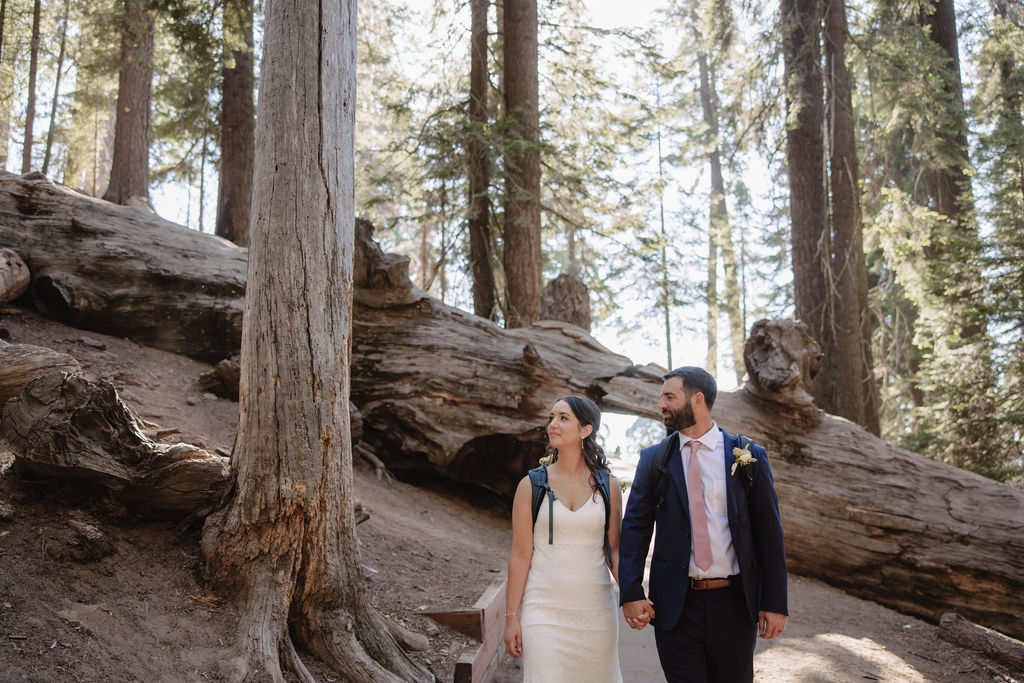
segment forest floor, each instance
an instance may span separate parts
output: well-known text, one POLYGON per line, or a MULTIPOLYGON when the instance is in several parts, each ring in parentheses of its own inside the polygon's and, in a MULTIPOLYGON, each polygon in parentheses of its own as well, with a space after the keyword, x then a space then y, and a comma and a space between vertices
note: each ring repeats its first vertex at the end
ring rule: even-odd
MULTIPOLYGON (((23 477, 7 470, 11 458, 0 451, 0 680, 5 681, 129 681, 164 682, 224 680, 238 620, 238 609, 214 597, 204 585, 197 525, 141 518, 90 486, 23 477), (103 535, 87 548, 79 543, 84 524, 103 535)), ((355 462, 356 490, 371 519, 359 526, 360 555, 373 605, 386 616, 429 637, 431 649, 410 655, 443 681, 450 681, 457 657, 473 645, 467 638, 416 614, 426 609, 468 608, 505 565, 511 530, 504 504, 478 497, 472 503, 440 486, 430 490, 397 481, 378 480, 369 466, 355 462)), ((808 577, 791 577, 790 624, 783 638, 759 643, 754 663, 759 681, 915 681, 1024 683, 1024 673, 1010 672, 983 657, 940 640, 936 626, 846 594, 808 577)), ((212 448, 232 449, 238 404, 198 390, 197 379, 210 366, 122 339, 62 326, 16 306, 0 307, 0 339, 49 347, 76 357, 89 380, 107 379, 148 428, 179 429, 173 438, 212 448)), ((623 678, 628 681, 661 681, 650 628, 638 633, 621 628, 623 678)), ((342 681, 346 678, 314 662, 308 664, 320 681, 342 681)), ((518 666, 504 657, 498 681, 518 681, 518 666)))

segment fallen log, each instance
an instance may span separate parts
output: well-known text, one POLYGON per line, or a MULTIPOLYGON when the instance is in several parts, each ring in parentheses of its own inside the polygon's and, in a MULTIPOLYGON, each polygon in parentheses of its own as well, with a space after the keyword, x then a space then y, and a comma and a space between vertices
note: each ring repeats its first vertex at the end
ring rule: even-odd
POLYGON ((248 250, 217 237, 193 231, 140 209, 124 207, 87 196, 54 183, 36 172, 22 177, 0 171, 0 245, 15 249, 30 269, 31 279, 28 290, 33 305, 46 316, 76 327, 115 335, 212 363, 239 352, 248 250))
POLYGON ((30 280, 28 268, 16 252, 7 248, 0 248, 0 303, 8 302, 22 295, 26 290, 30 280))
POLYGON ((215 507, 228 480, 228 459, 187 444, 159 444, 145 437, 138 421, 107 381, 91 382, 80 376, 54 371, 30 381, 20 395, 7 402, 0 424, 0 444, 15 454, 17 462, 29 471, 49 477, 77 479, 114 494, 123 504, 147 513, 164 516, 203 516, 215 507))
POLYGON ((36 377, 56 371, 75 373, 81 372, 78 361, 68 354, 62 353, 43 347, 25 344, 9 344, 0 340, 0 414, 7 400, 19 394, 27 383, 36 377))
MULTIPOLYGON (((781 503, 790 567, 796 573, 817 577, 855 594, 935 622, 951 610, 1017 638, 1024 637, 1024 583, 1023 492, 892 446, 848 421, 823 414, 800 393, 817 352, 800 346, 803 336, 791 326, 764 325, 754 336, 752 382, 745 390, 721 393, 713 411, 721 427, 750 436, 768 447, 781 503)), ((656 409, 663 369, 638 365, 608 350, 576 326, 547 322, 512 331, 429 298, 409 282, 406 258, 381 252, 367 223, 357 223, 351 398, 363 414, 364 440, 391 471, 422 480, 445 479, 487 488, 509 498, 517 481, 544 451, 544 422, 553 400, 570 393, 589 395, 605 410, 660 419, 656 409)), ((24 179, 0 175, 0 242, 26 229, 20 224, 39 213, 75 214, 54 204, 100 203, 31 178, 24 179), (32 203, 37 194, 47 200, 38 208, 32 203)), ((209 273, 237 270, 237 246, 225 252, 220 240, 193 232, 209 273)), ((189 301, 220 328, 231 322, 233 289, 219 300, 212 288, 206 297, 189 301)), ((138 211, 104 204, 102 211, 110 224, 141 221, 138 211)), ((137 248, 151 250, 139 263, 161 262, 162 235, 150 232, 137 248)), ((170 310, 161 297, 174 300, 180 289, 151 287, 154 309, 170 310)), ((93 272, 67 258, 63 263, 76 279, 89 280, 93 272)), ((53 250, 72 255, 76 249, 60 243, 53 250)), ((21 250, 32 268, 32 249, 21 250)), ((59 243, 62 232, 44 237, 59 243)))
POLYGON ((1024 672, 1024 643, 974 623, 955 613, 948 613, 941 616, 939 635, 942 639, 959 647, 981 653, 1017 672, 1024 672))

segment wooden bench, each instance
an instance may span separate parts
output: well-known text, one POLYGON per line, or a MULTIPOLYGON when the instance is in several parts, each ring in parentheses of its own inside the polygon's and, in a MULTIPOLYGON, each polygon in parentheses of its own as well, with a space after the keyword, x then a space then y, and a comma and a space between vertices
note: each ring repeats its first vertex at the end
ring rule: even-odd
POLYGON ((426 611, 421 613, 439 623, 449 627, 480 642, 479 646, 471 649, 462 655, 456 664, 454 676, 455 683, 485 683, 493 677, 503 644, 505 621, 506 593, 507 581, 503 575, 493 580, 471 609, 440 611, 426 611))

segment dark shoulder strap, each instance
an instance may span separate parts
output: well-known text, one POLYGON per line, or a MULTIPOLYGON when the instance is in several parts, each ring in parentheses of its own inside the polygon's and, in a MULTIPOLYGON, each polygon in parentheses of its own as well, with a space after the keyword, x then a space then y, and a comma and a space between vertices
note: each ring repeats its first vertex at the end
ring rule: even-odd
POLYGON ((553 544, 553 505, 554 495, 548 483, 546 466, 542 466, 529 470, 528 474, 530 478, 532 486, 532 520, 535 525, 543 498, 547 496, 549 503, 549 544, 553 544))
MULTIPOLYGON (((748 466, 739 469, 738 473, 749 503, 750 494, 754 481, 754 471, 753 467, 748 466)), ((735 435, 735 447, 741 450, 748 448, 755 443, 747 437, 740 434, 735 435)))

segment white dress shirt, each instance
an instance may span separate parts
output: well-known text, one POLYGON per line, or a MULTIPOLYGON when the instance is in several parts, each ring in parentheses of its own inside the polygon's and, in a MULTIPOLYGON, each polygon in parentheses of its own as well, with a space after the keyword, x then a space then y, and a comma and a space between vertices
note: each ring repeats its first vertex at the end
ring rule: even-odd
MULTIPOLYGON (((688 575, 694 578, 721 578, 738 574, 739 569, 729 525, 727 505, 727 487, 724 446, 722 434, 714 422, 710 430, 696 439, 701 444, 698 454, 701 484, 703 489, 712 556, 712 564, 706 571, 699 569, 695 563, 691 537, 691 548, 688 575)), ((680 432, 680 454, 684 476, 689 479, 690 439, 680 432)))

